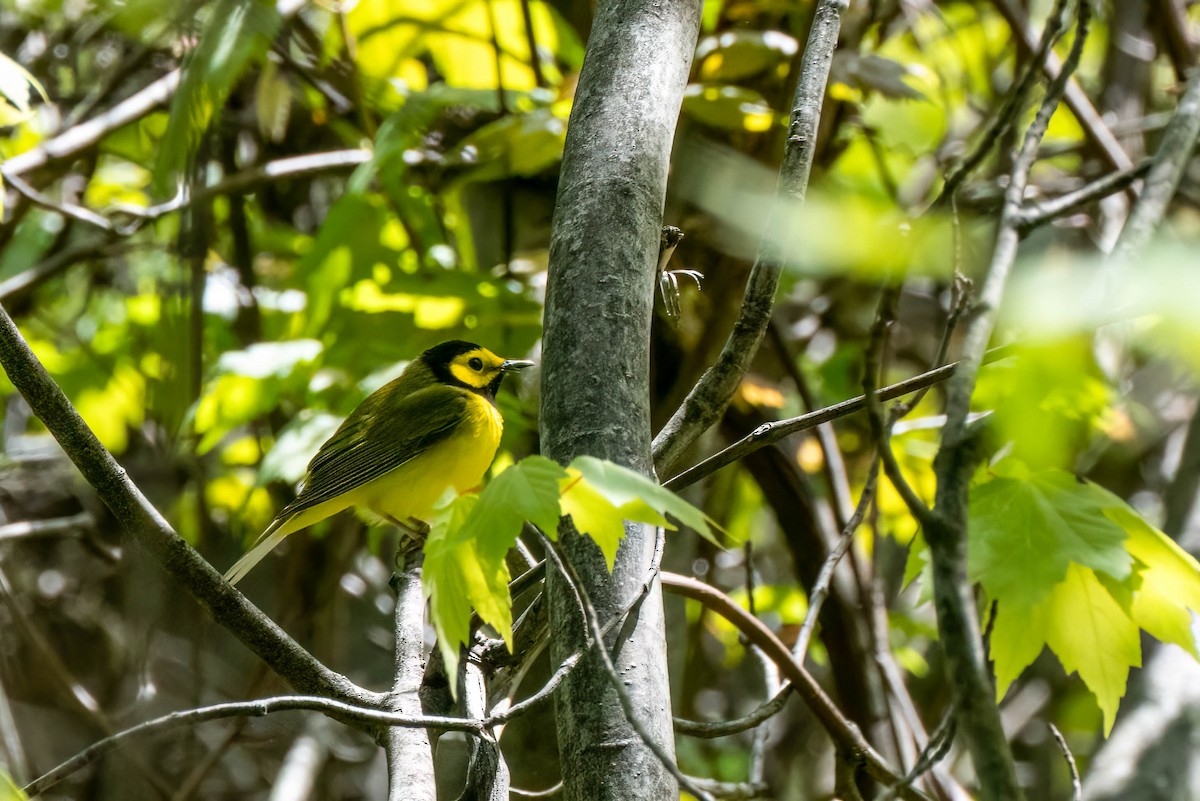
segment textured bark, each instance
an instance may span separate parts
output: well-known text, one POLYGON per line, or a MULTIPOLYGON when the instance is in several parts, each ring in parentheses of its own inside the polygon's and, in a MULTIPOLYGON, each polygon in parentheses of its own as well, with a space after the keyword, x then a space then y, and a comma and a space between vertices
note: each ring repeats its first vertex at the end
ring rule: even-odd
MULTIPOLYGON (((387 705, 389 710, 403 714, 421 715, 422 707, 419 692, 425 668, 424 643, 424 617, 425 599, 422 588, 420 558, 411 558, 405 570, 397 574, 393 581, 397 596, 394 618, 396 639, 393 689, 387 705)), ((387 757, 389 777, 389 798, 393 801, 435 801, 436 790, 430 741, 426 729, 391 727, 384 733, 384 746, 387 757)))
MULTIPOLYGON (((642 0, 604 0, 597 10, 568 129, 551 243, 544 340, 541 433, 543 453, 563 463, 580 454, 599 456, 650 474, 649 339, 658 246, 671 144, 698 32, 701 2, 689 0, 665 3, 642 0)), ((679 796, 674 780, 628 723, 597 655, 593 651, 560 687, 555 696, 565 798, 570 799, 673 799, 679 796)), ((614 660, 642 724, 665 750, 673 752, 661 593, 655 588, 637 610, 636 626, 626 625, 616 637, 614 660)), ((579 572, 604 623, 641 589, 653 554, 653 531, 631 526, 611 576, 592 542, 567 535, 564 550, 579 572)), ((556 664, 582 645, 584 632, 578 608, 562 576, 550 570, 551 657, 556 664)))

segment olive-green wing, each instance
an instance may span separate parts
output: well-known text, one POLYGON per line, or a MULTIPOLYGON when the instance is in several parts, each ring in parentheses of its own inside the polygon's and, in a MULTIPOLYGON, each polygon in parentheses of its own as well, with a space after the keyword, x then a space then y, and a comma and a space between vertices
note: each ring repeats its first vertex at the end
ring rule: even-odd
POLYGON ((305 483, 298 497, 281 511, 277 519, 282 520, 358 488, 396 469, 452 435, 464 419, 467 399, 460 390, 441 384, 436 384, 402 396, 381 391, 367 399, 320 449, 309 465, 305 483))

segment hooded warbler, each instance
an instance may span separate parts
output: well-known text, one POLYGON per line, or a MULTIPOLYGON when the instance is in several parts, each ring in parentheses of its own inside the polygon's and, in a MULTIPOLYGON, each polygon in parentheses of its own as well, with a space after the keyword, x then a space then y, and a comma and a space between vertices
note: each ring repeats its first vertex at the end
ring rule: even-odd
POLYGON ((506 373, 532 366, 531 361, 503 359, 479 345, 454 339, 430 348, 405 368, 401 375, 366 398, 320 448, 307 467, 307 475, 298 497, 284 508, 257 540, 254 547, 233 565, 224 577, 235 584, 286 536, 350 507, 359 507, 402 526, 410 519, 425 520, 435 503, 450 486, 460 493, 477 486, 494 458, 501 436, 502 418, 495 405, 495 395, 506 373))

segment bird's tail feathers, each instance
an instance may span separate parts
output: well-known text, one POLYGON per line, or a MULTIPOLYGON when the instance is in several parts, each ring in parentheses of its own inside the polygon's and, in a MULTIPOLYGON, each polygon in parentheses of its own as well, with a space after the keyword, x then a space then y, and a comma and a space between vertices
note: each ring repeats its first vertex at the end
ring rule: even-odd
POLYGON ((254 547, 240 558, 224 575, 225 580, 234 585, 242 578, 292 531, 283 525, 282 521, 276 520, 271 526, 267 528, 257 540, 254 547))

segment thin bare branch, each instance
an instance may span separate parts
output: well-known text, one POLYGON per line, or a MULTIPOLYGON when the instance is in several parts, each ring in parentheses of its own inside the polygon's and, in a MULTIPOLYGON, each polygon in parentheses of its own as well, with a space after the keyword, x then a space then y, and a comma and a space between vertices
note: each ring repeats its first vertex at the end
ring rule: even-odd
POLYGON ((31 797, 47 791, 65 778, 99 758, 137 737, 152 734, 158 735, 177 728, 190 728, 207 721, 237 717, 259 717, 285 711, 307 710, 321 712, 343 721, 354 721, 371 726, 392 726, 466 732, 473 734, 482 731, 483 723, 478 720, 434 716, 404 715, 313 696, 280 696, 250 701, 224 703, 201 708, 174 712, 142 723, 100 740, 36 779, 23 789, 31 797))
MULTIPOLYGON (((583 647, 578 649, 562 661, 544 685, 531 696, 503 711, 490 715, 485 722, 489 727, 501 725, 529 711, 549 699, 554 691, 596 643, 588 636, 583 647)), ((627 619, 628 615, 649 595, 659 574, 664 542, 663 532, 659 528, 649 572, 639 591, 626 603, 621 612, 605 624, 602 630, 605 638, 627 619)), ((515 596, 516 592, 512 587, 527 576, 544 576, 545 560, 510 584, 510 590, 515 596)), ((535 527, 527 524, 527 530, 531 530, 541 536, 535 527)))
MULTIPOLYGON (((677 491, 746 456, 761 448, 766 447, 794 433, 810 429, 822 424, 863 410, 866 405, 866 396, 860 395, 824 408, 795 417, 763 424, 746 436, 722 450, 663 482, 664 487, 677 491)), ((880 389, 876 395, 882 401, 891 400, 949 379, 958 367, 958 363, 952 363, 880 389)), ((983 363, 991 363, 1009 355, 1010 348, 1000 347, 988 352, 983 363)))
POLYGON ((990 122, 974 148, 955 168, 946 179, 938 199, 939 204, 952 201, 961 185, 1005 136, 1025 109, 1025 102, 1036 81, 1041 65, 1051 51, 1054 42, 1062 32, 1067 0, 1056 0, 1040 39, 1032 50, 1031 56, 1024 66, 1012 89, 1006 95, 1000 108, 990 122))
POLYGON ((853 513, 847 522, 835 546, 824 561, 809 593, 808 609, 792 651, 793 658, 800 664, 804 663, 809 643, 822 607, 827 597, 834 573, 841 560, 852 545, 855 533, 862 522, 875 494, 878 471, 878 460, 874 460, 871 466, 858 503, 853 513))
POLYGON ((1131 168, 1110 173, 1074 191, 1036 203, 1028 203, 1021 208, 1016 216, 1019 232, 1023 236, 1035 229, 1056 219, 1067 216, 1096 201, 1127 188, 1134 182, 1146 176, 1152 164, 1152 159, 1146 159, 1131 168))
POLYGON ((1133 207, 1113 251, 1112 258, 1119 261, 1132 259, 1143 250, 1161 223, 1168 206, 1175 194, 1200 134, 1200 69, 1194 69, 1191 74, 1174 116, 1164 132, 1161 144, 1153 157, 1142 193, 1133 207))
POLYGON ((906 479, 891 447, 891 430, 889 421, 877 396, 875 388, 880 372, 888 329, 894 320, 900 287, 896 285, 885 288, 881 297, 878 310, 870 331, 864 366, 863 387, 867 405, 868 419, 879 457, 886 475, 914 518, 923 526, 928 523, 931 514, 927 505, 916 493, 906 479))
POLYGON ((784 249, 782 232, 790 215, 804 201, 816 145, 817 131, 831 63, 840 32, 841 16, 848 6, 847 0, 819 0, 815 13, 794 98, 788 137, 784 149, 776 197, 768 216, 756 258, 748 279, 740 314, 715 364, 704 373, 684 401, 654 438, 653 451, 656 470, 663 474, 676 466, 688 447, 720 418, 741 381, 762 339, 770 319, 779 278, 788 256, 784 249))
POLYGON ((546 538, 545 542, 547 557, 561 573, 574 593, 581 608, 586 629, 589 633, 591 641, 599 646, 596 650, 600 657, 612 687, 631 726, 644 743, 678 782, 680 787, 702 801, 712 801, 712 797, 680 770, 674 759, 651 734, 640 718, 617 670, 604 639, 605 635, 596 611, 580 575, 556 543, 546 538))
MULTIPOLYGON (((1113 169, 1122 170, 1132 167, 1133 163, 1079 84, 1068 75, 1064 84, 1063 97, 1067 106, 1083 128, 1087 137, 1113 169)), ((1033 53, 1037 37, 1022 5, 1011 0, 994 0, 994 4, 1013 30, 1018 47, 1033 53)), ((1073 71, 1062 64, 1051 50, 1040 64, 1045 77, 1052 82, 1057 81, 1063 72, 1069 73, 1073 71)))
POLYGON ((1073 801, 1082 801, 1082 786, 1079 771, 1073 755, 1064 737, 1058 728, 1052 722, 1047 724, 1068 766, 1072 781, 1073 801))
POLYGON ((708 739, 723 737, 743 732, 758 726, 783 710, 792 691, 792 685, 786 681, 780 688, 778 692, 750 713, 740 718, 727 721, 705 722, 676 717, 673 721, 676 732, 682 734, 708 739))
MULTIPOLYGON (((743 608, 725 594, 705 583, 692 578, 663 571, 661 575, 664 588, 699 602, 734 625, 749 641, 759 648, 778 665, 782 674, 791 681, 796 691, 834 741, 837 746, 861 757, 867 773, 885 786, 897 785, 902 779, 869 744, 855 725, 846 719, 807 671, 792 656, 791 652, 765 624, 747 613, 743 608)), ((902 788, 900 797, 913 801, 927 797, 913 788, 902 788)))
POLYGON ((214 184, 205 185, 193 193, 185 185, 172 200, 146 207, 123 204, 114 207, 114 212, 132 218, 131 222, 121 224, 94 210, 75 204, 57 201, 42 193, 11 171, 11 161, 0 165, 0 175, 36 206, 98 228, 104 232, 118 236, 130 236, 147 223, 167 215, 201 205, 217 197, 249 191, 257 187, 277 180, 300 177, 326 171, 353 167, 366 163, 372 156, 371 150, 351 149, 308 154, 274 160, 233 174, 214 184))
POLYGON ((7 179, 29 173, 44 166, 74 157, 93 146, 106 136, 120 128, 145 116, 166 103, 173 95, 179 84, 181 72, 177 69, 168 73, 125 100, 87 121, 77 124, 46 141, 37 147, 8 159, 4 163, 4 174, 7 179))

